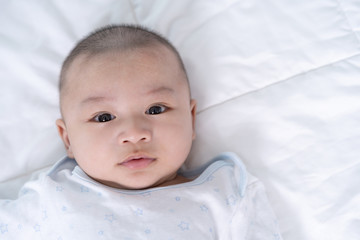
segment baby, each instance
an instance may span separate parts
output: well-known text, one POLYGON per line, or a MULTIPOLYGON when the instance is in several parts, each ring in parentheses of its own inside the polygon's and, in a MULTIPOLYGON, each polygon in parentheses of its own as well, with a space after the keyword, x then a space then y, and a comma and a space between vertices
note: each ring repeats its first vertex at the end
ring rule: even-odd
POLYGON ((167 40, 144 29, 137 27, 124 26, 120 27, 112 26, 94 33, 79 43, 64 62, 60 80, 60 98, 62 118, 56 122, 60 135, 66 147, 68 156, 75 159, 79 165, 90 177, 108 186, 125 189, 141 189, 158 186, 171 185, 188 181, 176 173, 187 158, 193 140, 195 136, 194 127, 196 108, 196 101, 190 98, 189 85, 183 63, 177 51, 167 40))
POLYGON ((40 175, 38 179, 25 184, 16 200, 0 200, 0 239, 210 239, 266 239, 281 240, 275 217, 269 204, 262 184, 247 172, 241 160, 234 153, 223 153, 201 168, 190 171, 179 170, 187 158, 195 135, 196 100, 191 99, 188 79, 183 63, 178 52, 165 38, 143 27, 130 25, 117 25, 100 29, 79 42, 64 62, 60 77, 60 102, 62 118, 55 122, 66 149, 68 157, 61 160, 48 171, 40 175))

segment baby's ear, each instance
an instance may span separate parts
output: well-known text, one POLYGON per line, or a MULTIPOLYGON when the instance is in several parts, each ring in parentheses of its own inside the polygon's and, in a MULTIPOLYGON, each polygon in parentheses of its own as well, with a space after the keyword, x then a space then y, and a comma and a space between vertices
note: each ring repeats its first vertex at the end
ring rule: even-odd
POLYGON ((73 151, 72 153, 70 141, 68 135, 68 134, 65 123, 63 120, 64 119, 58 119, 56 120, 56 124, 58 131, 58 132, 65 146, 67 153, 68 157, 70 158, 74 158, 73 151))
POLYGON ((196 139, 195 123, 196 119, 196 115, 197 103, 195 99, 191 99, 190 104, 191 113, 192 119, 193 135, 192 137, 194 141, 195 137, 196 139))

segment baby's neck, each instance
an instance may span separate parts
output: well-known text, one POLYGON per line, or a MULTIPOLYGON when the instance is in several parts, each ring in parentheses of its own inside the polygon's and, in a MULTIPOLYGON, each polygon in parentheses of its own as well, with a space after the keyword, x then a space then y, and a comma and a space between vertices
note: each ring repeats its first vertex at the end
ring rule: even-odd
POLYGON ((192 180, 184 177, 185 176, 179 175, 175 175, 177 176, 173 179, 165 182, 155 187, 162 187, 166 186, 175 185, 183 183, 189 182, 192 180))

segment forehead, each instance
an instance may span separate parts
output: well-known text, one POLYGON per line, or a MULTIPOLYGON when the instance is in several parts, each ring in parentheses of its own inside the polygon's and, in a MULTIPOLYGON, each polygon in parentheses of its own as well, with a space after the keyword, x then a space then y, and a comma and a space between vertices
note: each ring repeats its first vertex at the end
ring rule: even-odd
POLYGON ((185 73, 181 69, 180 64, 174 53, 164 47, 147 47, 130 50, 109 52, 93 55, 80 55, 73 61, 66 74, 66 83, 64 87, 67 94, 78 95, 86 90, 91 91, 101 91, 110 92, 116 89, 132 88, 134 90, 141 90, 148 91, 152 89, 163 88, 174 88, 174 90, 184 84, 188 90, 188 85, 185 73))

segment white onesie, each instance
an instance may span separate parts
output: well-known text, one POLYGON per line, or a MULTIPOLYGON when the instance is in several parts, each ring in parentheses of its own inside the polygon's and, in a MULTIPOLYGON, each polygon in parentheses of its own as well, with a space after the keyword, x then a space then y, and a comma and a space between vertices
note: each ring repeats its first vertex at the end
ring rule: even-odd
POLYGON ((221 239, 225 240, 238 239, 281 240, 276 219, 268 201, 262 184, 247 172, 243 164, 234 153, 224 153, 216 158, 207 166, 196 171, 180 173, 186 177, 199 176, 190 182, 170 186, 153 188, 145 190, 121 190, 105 186, 93 180, 84 173, 74 160, 67 158, 60 161, 49 171, 40 175, 38 179, 27 183, 21 190, 17 199, 13 200, 0 200, 0 239, 44 239, 48 240, 101 239, 155 239, 159 240, 182 239, 221 239))

